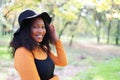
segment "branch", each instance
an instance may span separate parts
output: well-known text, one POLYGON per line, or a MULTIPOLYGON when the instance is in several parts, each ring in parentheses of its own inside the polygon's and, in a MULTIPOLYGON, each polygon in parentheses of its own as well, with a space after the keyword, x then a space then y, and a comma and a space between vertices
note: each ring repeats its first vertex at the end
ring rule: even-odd
POLYGON ((71 24, 71 21, 68 21, 65 25, 60 32, 59 36, 59 40, 61 36, 66 28, 67 28, 68 24, 71 24))

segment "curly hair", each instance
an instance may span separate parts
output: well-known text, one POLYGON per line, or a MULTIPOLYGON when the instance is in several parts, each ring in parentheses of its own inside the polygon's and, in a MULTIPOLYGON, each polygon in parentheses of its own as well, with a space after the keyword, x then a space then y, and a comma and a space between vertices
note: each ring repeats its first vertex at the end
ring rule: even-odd
MULTIPOLYGON (((31 20, 30 20, 26 22, 22 25, 23 29, 22 28, 20 32, 19 33, 19 34, 13 36, 13 38, 10 43, 10 47, 12 47, 12 56, 14 57, 16 49, 20 47, 24 47, 30 51, 32 52, 33 49, 37 46, 38 46, 36 41, 31 37, 31 29, 32 23, 34 19, 33 19, 31 20)), ((46 33, 44 37, 42 42, 38 43, 41 44, 39 46, 46 52, 48 53, 46 54, 49 54, 51 49, 50 44, 54 43, 53 42, 52 37, 50 32, 50 28, 49 25, 46 20, 43 20, 45 25, 46 33)))

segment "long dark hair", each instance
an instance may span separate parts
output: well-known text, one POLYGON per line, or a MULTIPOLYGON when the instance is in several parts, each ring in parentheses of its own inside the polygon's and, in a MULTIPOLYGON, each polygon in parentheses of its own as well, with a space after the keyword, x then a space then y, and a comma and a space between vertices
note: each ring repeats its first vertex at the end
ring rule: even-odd
MULTIPOLYGON (((22 28, 20 32, 19 33, 19 34, 13 36, 13 38, 10 43, 10 47, 12 47, 12 53, 14 58, 14 55, 17 48, 21 47, 25 47, 27 49, 32 52, 33 49, 37 46, 38 46, 36 42, 35 43, 35 39, 34 41, 33 38, 31 36, 31 29, 32 23, 34 19, 30 20, 29 20, 22 25, 23 29, 22 28)), ((43 20, 45 25, 46 33, 44 37, 42 42, 41 42, 39 46, 46 52, 48 53, 46 54, 49 54, 51 49, 50 44, 54 43, 53 42, 53 40, 51 39, 53 39, 50 32, 50 28, 49 25, 46 20, 43 20)))

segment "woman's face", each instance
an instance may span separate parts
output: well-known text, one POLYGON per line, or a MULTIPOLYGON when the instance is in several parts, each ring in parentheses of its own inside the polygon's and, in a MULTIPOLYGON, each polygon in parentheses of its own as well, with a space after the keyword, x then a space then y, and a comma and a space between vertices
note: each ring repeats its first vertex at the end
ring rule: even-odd
POLYGON ((45 25, 42 19, 40 18, 36 18, 33 23, 31 29, 31 35, 33 39, 37 42, 42 42, 43 39, 46 33, 45 25))

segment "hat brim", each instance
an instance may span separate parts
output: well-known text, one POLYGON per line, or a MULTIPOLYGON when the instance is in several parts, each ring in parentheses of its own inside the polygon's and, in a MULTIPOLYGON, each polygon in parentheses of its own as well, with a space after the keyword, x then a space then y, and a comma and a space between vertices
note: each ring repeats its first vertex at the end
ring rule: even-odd
POLYGON ((39 17, 43 19, 44 20, 45 20, 50 24, 52 19, 47 12, 42 12, 44 13, 34 15, 26 18, 21 22, 23 23, 27 20, 29 20, 39 17))
POLYGON ((21 30, 23 24, 24 26, 24 22, 25 22, 32 19, 39 17, 43 19, 43 21, 47 21, 49 25, 51 23, 52 19, 47 12, 42 12, 44 13, 34 15, 29 17, 25 18, 22 22, 19 29, 14 33, 14 35, 18 34, 21 30))

